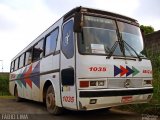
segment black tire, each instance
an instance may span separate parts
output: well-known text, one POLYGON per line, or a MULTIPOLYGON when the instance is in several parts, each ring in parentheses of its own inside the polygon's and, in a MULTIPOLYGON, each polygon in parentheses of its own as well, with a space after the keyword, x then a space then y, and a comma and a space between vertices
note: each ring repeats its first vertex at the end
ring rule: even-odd
POLYGON ((14 95, 16 99, 16 102, 21 102, 22 100, 23 99, 18 96, 18 90, 16 86, 15 88, 14 95))
POLYGON ((55 94, 54 89, 52 85, 50 85, 47 90, 46 97, 46 103, 47 111, 52 114, 56 115, 60 115, 62 112, 62 108, 57 106, 56 107, 55 94))

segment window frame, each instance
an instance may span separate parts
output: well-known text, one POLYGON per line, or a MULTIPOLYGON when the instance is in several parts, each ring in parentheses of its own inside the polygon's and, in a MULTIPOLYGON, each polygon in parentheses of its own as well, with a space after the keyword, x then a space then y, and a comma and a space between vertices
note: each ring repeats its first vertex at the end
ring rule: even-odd
POLYGON ((69 59, 73 58, 73 57, 75 53, 75 43, 74 38, 75 40, 74 29, 74 18, 70 18, 69 20, 63 22, 65 23, 62 24, 61 37, 61 50, 64 55, 67 59, 69 59), (72 37, 73 41, 72 40, 73 44, 73 53, 71 57, 67 57, 69 56, 65 54, 67 53, 64 53, 63 46, 63 34, 64 26, 68 23, 70 22, 73 22, 73 34, 72 32, 73 36, 73 39, 72 37))
POLYGON ((26 66, 32 63, 33 61, 33 46, 32 46, 23 53, 25 54, 24 61, 24 66, 26 66), (28 50, 30 50, 31 48, 31 63, 27 63, 26 65, 26 54, 28 50))
POLYGON ((13 72, 14 72, 15 62, 15 61, 14 59, 11 63, 10 69, 10 73, 13 72), (12 67, 12 65, 13 65, 13 66, 12 67))
POLYGON ((45 50, 44 52, 45 47, 44 49, 45 39, 43 38, 41 39, 37 42, 37 43, 32 46, 32 58, 32 62, 35 62, 41 60, 44 56, 44 54, 45 50), (42 57, 36 60, 33 59, 34 57, 34 47, 40 42, 44 43, 43 44, 42 46, 43 50, 42 57))
POLYGON ((57 44, 59 36, 59 26, 58 26, 55 28, 45 36, 44 41, 44 49, 43 56, 46 57, 51 55, 55 53, 56 52, 57 44), (58 30, 58 32, 56 40, 56 46, 54 51, 46 55, 46 45, 47 37, 51 35, 54 31, 55 31, 58 30))
POLYGON ((14 71, 18 70, 19 68, 19 57, 17 57, 14 61, 14 71), (18 60, 17 65, 17 69, 16 66, 16 60, 18 60))
POLYGON ((25 53, 22 53, 19 57, 19 65, 18 69, 22 68, 23 67, 24 67, 25 55, 25 53), (20 58, 23 54, 24 56, 23 60, 23 64, 20 68, 20 58))

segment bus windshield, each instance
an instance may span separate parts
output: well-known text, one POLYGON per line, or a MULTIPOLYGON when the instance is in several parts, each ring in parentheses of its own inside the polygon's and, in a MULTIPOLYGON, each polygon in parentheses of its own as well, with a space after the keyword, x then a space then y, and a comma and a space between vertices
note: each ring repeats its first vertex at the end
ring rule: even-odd
MULTIPOLYGON (((118 22, 118 26, 121 37, 122 41, 123 40, 133 48, 137 53, 138 54, 140 54, 143 49, 144 45, 143 47, 143 41, 139 27, 129 24, 122 22, 118 22)), ((128 47, 127 47, 128 49, 125 48, 125 52, 126 56, 130 56, 131 55, 136 56, 134 51, 130 49, 132 48, 128 47)))
MULTIPOLYGON (((81 38, 79 40, 79 49, 80 53, 85 54, 101 54, 108 55, 111 51, 111 49, 114 45, 117 40, 118 42, 118 33, 119 31, 122 40, 126 42, 129 46, 124 45, 125 55, 128 56, 132 56, 136 57, 135 51, 138 55, 143 49, 143 39, 142 39, 139 27, 129 24, 122 22, 117 22, 117 26, 116 23, 116 21, 114 20, 104 18, 89 16, 84 16, 84 21, 83 30, 81 34, 81 38), (133 49, 129 48, 132 47, 133 49), (118 25, 118 29, 117 27, 118 25)), ((114 56, 121 56, 123 55, 119 44, 118 44, 115 49, 113 53, 114 56)))

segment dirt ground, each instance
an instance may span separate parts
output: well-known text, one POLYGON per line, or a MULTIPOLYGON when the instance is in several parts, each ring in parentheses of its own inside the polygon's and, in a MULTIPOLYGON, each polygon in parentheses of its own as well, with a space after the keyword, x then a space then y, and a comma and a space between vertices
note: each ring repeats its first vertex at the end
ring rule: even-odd
MULTIPOLYGON (((12 119, 16 120, 20 119, 36 120, 83 120, 81 119, 86 120, 159 120, 158 118, 152 119, 143 119, 142 115, 141 115, 134 113, 121 111, 114 108, 108 111, 104 110, 99 110, 83 112, 78 112, 66 110, 64 112, 61 116, 56 116, 52 115, 47 112, 44 104, 27 100, 23 102, 16 102, 14 98, 0 98, 0 120, 8 119, 12 119)), ((147 115, 146 118, 148 117, 147 115)))

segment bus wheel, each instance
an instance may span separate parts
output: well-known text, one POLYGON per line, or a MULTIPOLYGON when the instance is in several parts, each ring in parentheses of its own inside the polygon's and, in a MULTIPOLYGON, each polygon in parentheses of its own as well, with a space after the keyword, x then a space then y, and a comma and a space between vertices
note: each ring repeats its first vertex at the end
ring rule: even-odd
POLYGON ((61 108, 57 106, 56 107, 55 95, 54 90, 52 85, 50 85, 47 90, 46 97, 46 106, 49 113, 56 115, 58 115, 62 113, 62 108, 61 108))
POLYGON ((18 92, 17 87, 15 87, 15 91, 14 95, 16 99, 16 102, 21 102, 22 100, 23 99, 18 96, 18 92))

